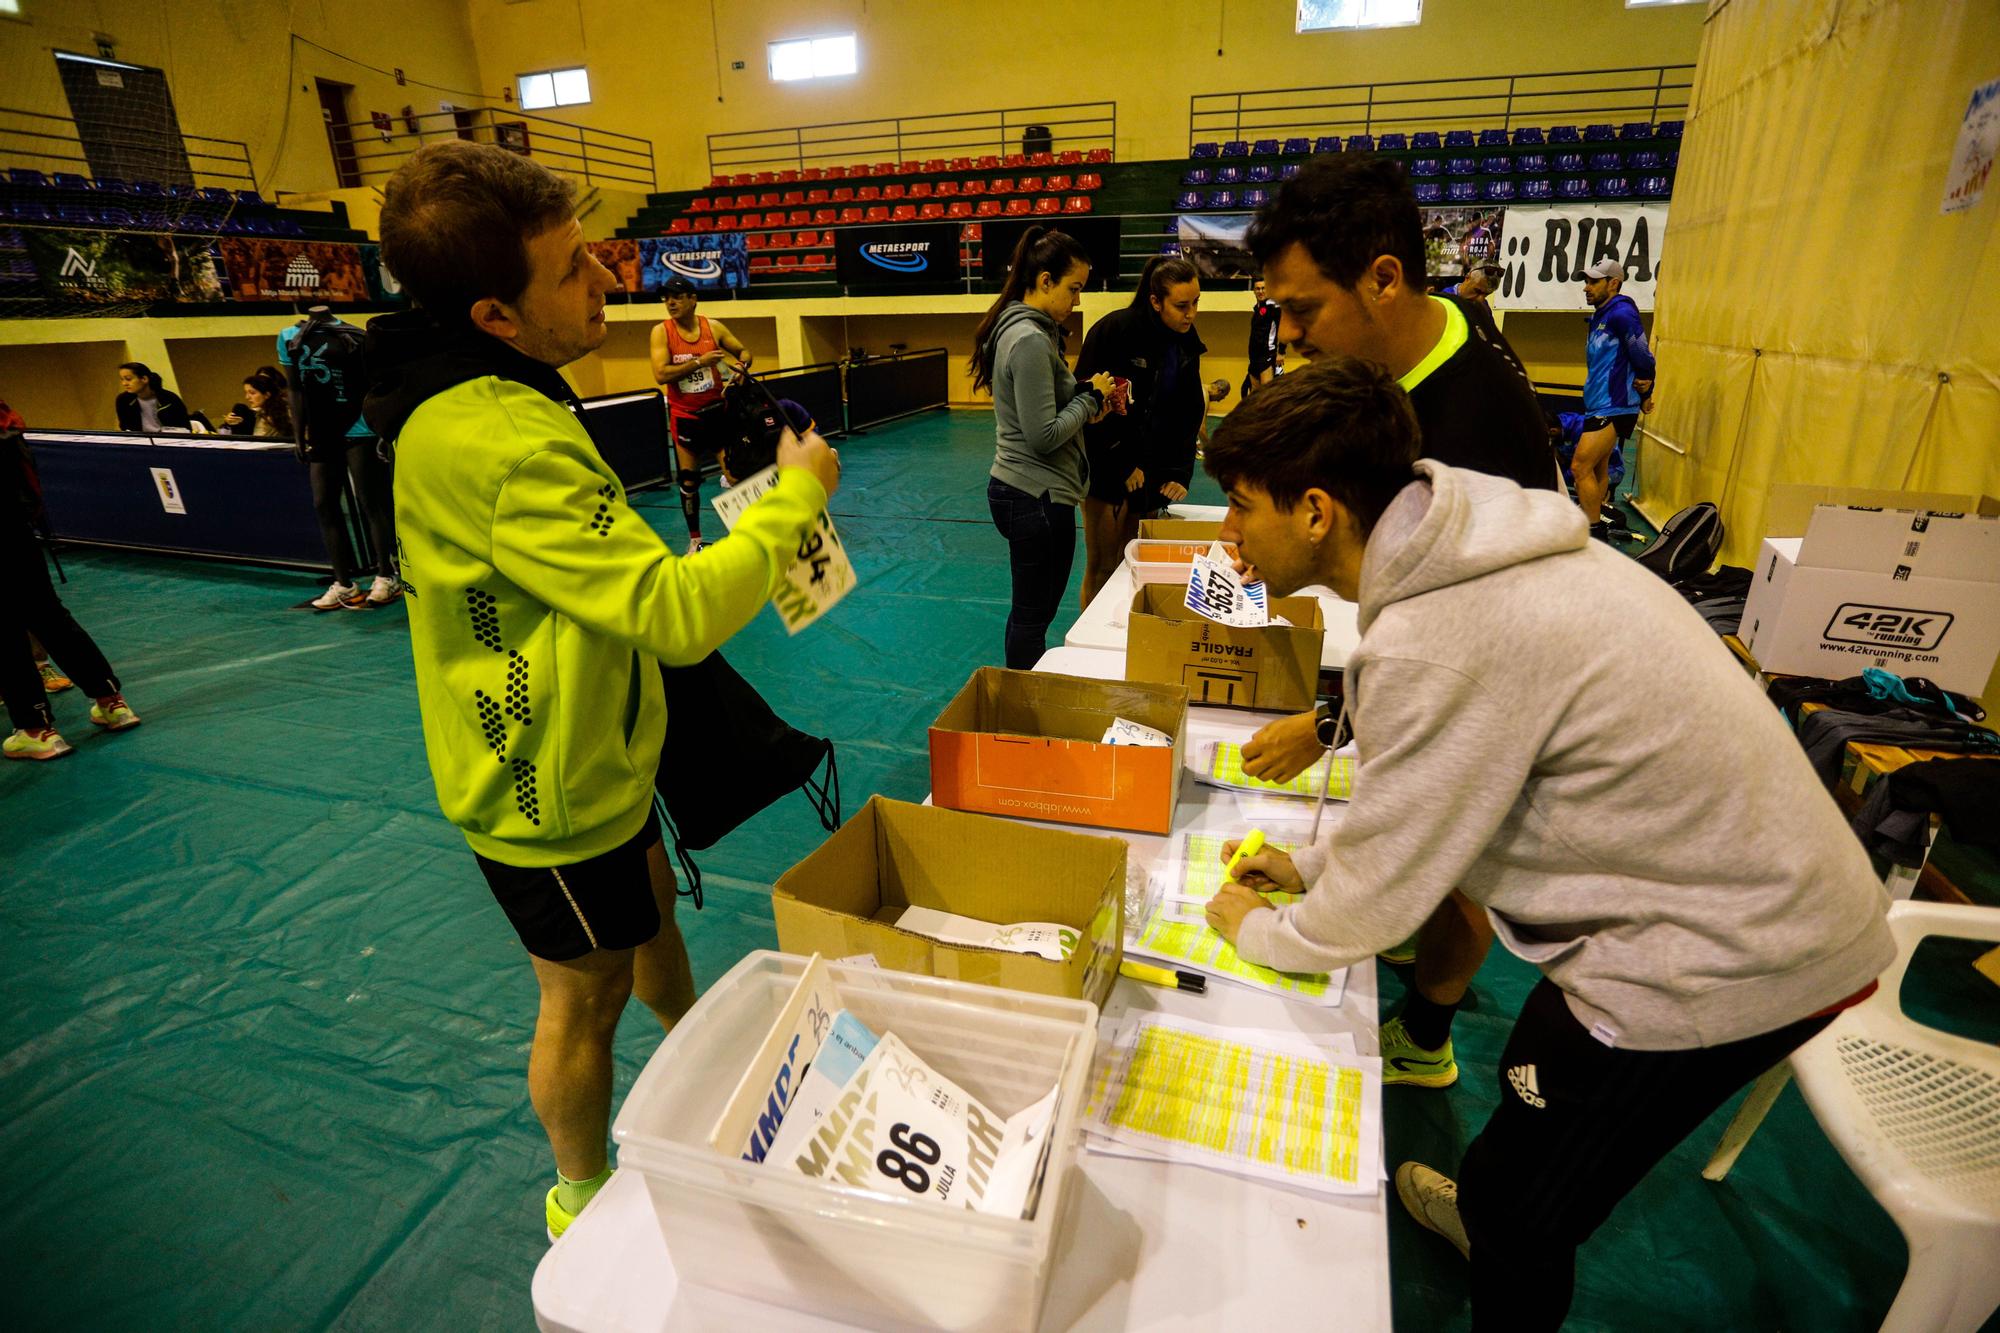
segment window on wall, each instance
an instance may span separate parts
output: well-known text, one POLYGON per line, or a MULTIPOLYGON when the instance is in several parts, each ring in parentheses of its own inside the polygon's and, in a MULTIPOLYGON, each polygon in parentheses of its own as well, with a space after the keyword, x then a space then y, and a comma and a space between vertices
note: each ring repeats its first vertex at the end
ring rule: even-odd
POLYGON ((18 16, 20 12, 20 0, 0 0, 0 16, 18 16))
POLYGON ((853 75, 858 69, 856 37, 852 34, 773 42, 768 45, 768 61, 770 77, 778 82, 853 75))
POLYGON ((1316 31, 1414 25, 1420 23, 1422 0, 1298 0, 1296 30, 1301 33, 1316 31))
POLYGON ((1681 4, 1695 3, 1699 0, 1626 0, 1626 7, 1656 7, 1681 4))
POLYGON ((588 103, 591 99, 587 71, 583 66, 522 74, 517 77, 517 92, 522 110, 534 110, 588 103))

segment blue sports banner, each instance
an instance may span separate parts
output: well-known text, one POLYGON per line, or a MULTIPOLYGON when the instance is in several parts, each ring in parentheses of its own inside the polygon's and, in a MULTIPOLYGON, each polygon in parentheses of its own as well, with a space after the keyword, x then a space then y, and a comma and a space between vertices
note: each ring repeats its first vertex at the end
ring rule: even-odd
POLYGON ((958 222, 839 229, 835 234, 836 273, 841 284, 851 286, 955 284, 961 277, 960 226, 958 222))
POLYGON ((702 290, 739 289, 748 285, 749 260, 745 237, 740 232, 643 238, 638 241, 641 289, 649 293, 658 293, 671 278, 681 277, 702 290))

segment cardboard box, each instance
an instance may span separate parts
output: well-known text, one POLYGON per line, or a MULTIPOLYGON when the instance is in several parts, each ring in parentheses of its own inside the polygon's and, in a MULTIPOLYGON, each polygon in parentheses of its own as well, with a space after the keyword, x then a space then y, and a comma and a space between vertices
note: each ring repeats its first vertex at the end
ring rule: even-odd
POLYGON ((1184 687, 1136 684, 988 667, 977 670, 928 730, 934 803, 950 809, 1163 834, 1171 830, 1184 754, 1188 692, 1184 687), (1118 716, 1174 737, 1173 747, 1111 746, 1099 738, 1118 716))
POLYGON ((812 853, 778 879, 771 900, 781 950, 837 958, 868 952, 887 969, 1104 1003, 1121 964, 1127 847, 1122 839, 1082 835, 875 797, 812 853), (1082 937, 1064 963, 1008 951, 944 943, 900 930, 892 923, 911 905, 997 922, 1045 921, 1076 928, 1082 937))
POLYGON ((1167 518, 1163 519, 1144 519, 1139 523, 1138 538, 1149 541, 1199 541, 1205 546, 1221 537, 1222 521, 1167 518))
POLYGON ((1315 706, 1324 634, 1323 610, 1315 597, 1278 598, 1271 601, 1271 613, 1292 623, 1287 627, 1246 628, 1223 625, 1186 608, 1183 587, 1155 584, 1136 587, 1127 623, 1126 680, 1182 684, 1188 688, 1192 703, 1297 713, 1315 706))
POLYGON ((1765 535, 1771 537, 1803 537, 1817 507, 1829 505, 1879 509, 1918 510, 1942 514, 1971 514, 1990 517, 2000 515, 2000 500, 1985 495, 1900 491, 1865 488, 1791 484, 1772 485, 1767 496, 1765 535))
POLYGON ((1780 528, 1800 528, 1800 534, 1778 532, 1763 541, 1739 635, 1764 672, 1844 679, 1870 667, 1931 679, 1944 687, 1977 696, 1985 691, 2000 650, 2000 503, 1983 496, 1907 496, 1891 493, 1784 487, 1777 491, 1880 499, 1884 494, 1957 505, 1951 512, 1821 503, 1800 526, 1794 496, 1773 507, 1780 528))

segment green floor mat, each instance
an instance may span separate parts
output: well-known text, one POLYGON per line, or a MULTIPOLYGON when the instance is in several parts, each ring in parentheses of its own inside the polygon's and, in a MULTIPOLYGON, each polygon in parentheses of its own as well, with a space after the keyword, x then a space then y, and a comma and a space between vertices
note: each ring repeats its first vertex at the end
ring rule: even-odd
MULTIPOLYGON (((118 736, 94 735, 75 692, 56 697, 57 718, 80 752, 56 765, 0 765, 0 927, 9 982, 0 1001, 0 1147, 13 1172, 4 1309, 11 1327, 85 1329, 527 1329, 551 1160, 526 1098, 525 1065, 537 994, 529 967, 457 833, 439 816, 421 746, 403 608, 317 615, 289 608, 315 590, 301 575, 132 555, 70 551, 65 599, 110 655, 146 725, 118 736)), ((829 619, 793 638, 766 612, 725 651, 784 718, 836 741, 847 812, 876 792, 914 801, 929 789, 924 727, 975 667, 999 661, 1008 590, 1005 549, 984 508, 992 416, 959 410, 926 414, 839 442, 847 473, 832 508, 863 583, 829 619)), ((1698 1179, 1720 1117, 1653 1174, 1585 1250, 1573 1328, 1873 1328, 1901 1278, 1902 1243, 1828 1146, 1795 1093, 1786 1094, 1726 1185, 1698 1179)), ((803 799, 792 796, 705 854, 706 910, 680 909, 698 983, 709 984, 749 949, 774 946, 767 886, 823 836, 803 799)), ((1464 1081, 1446 1092, 1391 1090, 1385 1100, 1391 1164, 1414 1156, 1449 1170, 1498 1097, 1494 1061, 1534 972, 1495 952, 1457 1029, 1464 1081)), ((1396 1326, 1410 1330, 1466 1328, 1463 1264, 1390 1204, 1396 1326)), ((618 1038, 618 1096, 659 1041, 657 1024, 635 1006, 618 1038)), ((652 491, 638 504, 678 549, 686 539, 674 496, 652 491)), ((1221 503, 1213 482, 1198 477, 1192 501, 1221 503)), ((1050 644, 1075 617, 1075 579, 1050 644)), ((1385 969, 1385 1009, 1401 993, 1385 969)))

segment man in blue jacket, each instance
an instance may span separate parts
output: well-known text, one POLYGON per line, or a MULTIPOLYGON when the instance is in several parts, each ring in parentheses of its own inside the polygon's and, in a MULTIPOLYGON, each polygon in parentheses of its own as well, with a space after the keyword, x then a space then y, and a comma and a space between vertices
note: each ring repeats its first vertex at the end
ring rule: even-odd
POLYGON ((1609 461, 1617 445, 1630 438, 1640 411, 1651 411, 1655 363, 1647 343, 1636 302, 1620 293, 1625 271, 1618 261, 1606 258, 1584 269, 1585 297, 1595 310, 1588 323, 1584 408, 1586 419, 1571 465, 1580 506, 1590 523, 1593 537, 1607 538, 1609 531, 1600 511, 1610 488, 1609 461))

